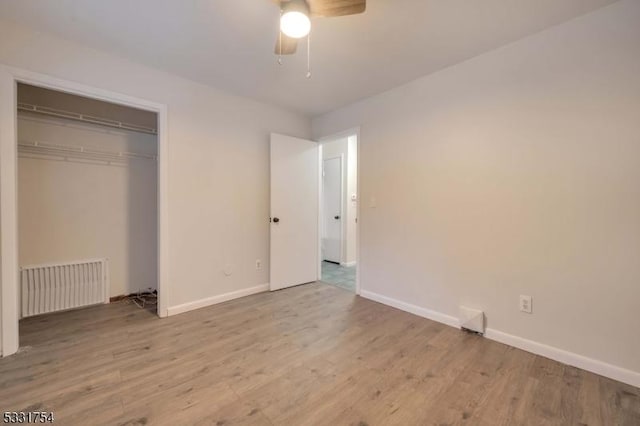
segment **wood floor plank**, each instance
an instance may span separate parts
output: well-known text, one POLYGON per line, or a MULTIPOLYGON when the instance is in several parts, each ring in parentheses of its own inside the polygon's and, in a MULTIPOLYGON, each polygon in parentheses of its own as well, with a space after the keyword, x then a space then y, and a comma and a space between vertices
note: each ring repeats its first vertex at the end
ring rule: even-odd
POLYGON ((164 319, 125 301, 26 319, 20 325, 22 349, 17 355, 0 360, 0 410, 35 410, 54 411, 57 424, 128 425, 210 424, 217 425, 413 425, 436 424, 501 425, 640 425, 640 389, 635 388, 442 325, 356 296, 344 290, 319 282, 275 292, 254 295, 164 319))
POLYGON ((527 373, 531 368, 536 356, 507 346, 503 357, 504 361, 500 368, 495 374, 495 378, 493 382, 481 396, 481 400, 469 420, 468 424, 487 425, 502 425, 506 426, 517 423, 515 419, 518 408, 522 405, 521 401, 526 398, 525 389, 530 378, 527 373))

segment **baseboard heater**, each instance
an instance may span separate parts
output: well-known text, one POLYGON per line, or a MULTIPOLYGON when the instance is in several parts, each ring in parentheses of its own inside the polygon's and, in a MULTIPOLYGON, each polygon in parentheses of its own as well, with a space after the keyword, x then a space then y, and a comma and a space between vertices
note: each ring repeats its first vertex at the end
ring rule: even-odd
POLYGON ((21 299, 21 314, 23 318, 37 315, 109 302, 109 282, 108 259, 93 259, 62 263, 53 263, 20 267, 21 299))

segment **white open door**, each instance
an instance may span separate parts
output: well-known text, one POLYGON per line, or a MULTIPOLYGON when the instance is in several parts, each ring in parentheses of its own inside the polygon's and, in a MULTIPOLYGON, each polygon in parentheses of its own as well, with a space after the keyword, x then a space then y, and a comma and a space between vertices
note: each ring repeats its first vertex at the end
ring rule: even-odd
POLYGON ((271 134, 271 190, 270 287, 272 291, 318 280, 318 249, 319 245, 318 224, 319 200, 319 146, 316 142, 277 134, 271 134))
POLYGON ((322 216, 323 231, 322 240, 322 259, 330 262, 341 263, 342 239, 342 188, 343 184, 342 179, 342 158, 338 157, 323 160, 322 187, 322 199, 323 203, 322 216))

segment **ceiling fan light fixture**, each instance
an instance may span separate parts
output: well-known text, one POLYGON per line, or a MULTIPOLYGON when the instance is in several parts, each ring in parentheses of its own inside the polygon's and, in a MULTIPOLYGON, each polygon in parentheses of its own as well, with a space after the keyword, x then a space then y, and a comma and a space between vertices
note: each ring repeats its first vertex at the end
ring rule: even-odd
POLYGON ((289 37, 298 39, 306 36, 309 34, 311 27, 308 8, 304 1, 290 1, 283 9, 280 21, 280 28, 282 32, 289 37))

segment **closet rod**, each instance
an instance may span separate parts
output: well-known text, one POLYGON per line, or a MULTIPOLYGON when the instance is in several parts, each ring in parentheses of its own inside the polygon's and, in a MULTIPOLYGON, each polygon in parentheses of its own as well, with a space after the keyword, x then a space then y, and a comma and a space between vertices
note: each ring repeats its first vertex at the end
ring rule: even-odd
POLYGON ((64 157, 85 158, 101 161, 114 162, 126 162, 130 160, 156 160, 158 156, 124 151, 118 152, 113 152, 93 149, 83 147, 54 144, 38 141, 19 141, 18 146, 19 152, 43 155, 52 155, 64 157))
POLYGON ((157 130, 156 129, 123 122, 116 121, 84 114, 76 113, 53 108, 40 106, 26 103, 18 103, 17 107, 19 111, 36 113, 79 121, 92 124, 97 124, 105 126, 128 130, 157 135, 157 130))

